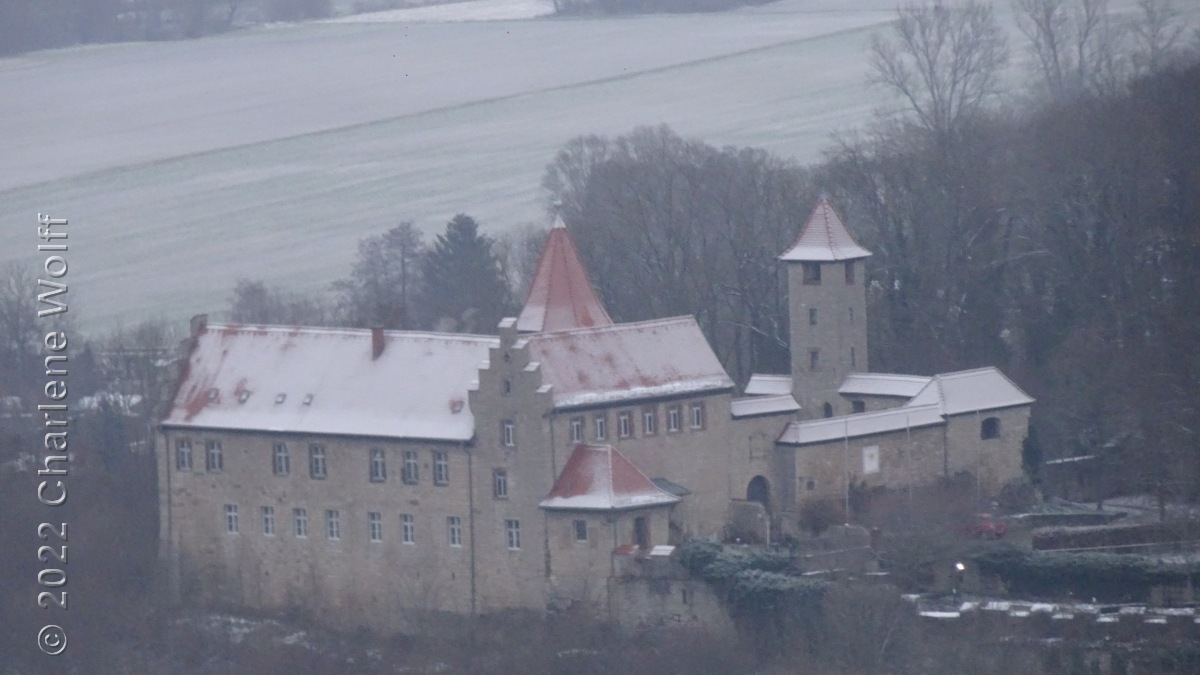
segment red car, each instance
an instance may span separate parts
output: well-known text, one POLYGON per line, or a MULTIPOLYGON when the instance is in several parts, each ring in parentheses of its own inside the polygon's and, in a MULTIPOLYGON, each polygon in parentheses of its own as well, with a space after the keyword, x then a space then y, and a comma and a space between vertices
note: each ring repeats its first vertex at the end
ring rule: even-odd
POLYGON ((1007 531, 1007 525, 1001 520, 994 517, 989 513, 982 513, 976 515, 974 520, 965 527, 965 533, 970 536, 978 538, 991 539, 998 539, 1004 537, 1007 531))

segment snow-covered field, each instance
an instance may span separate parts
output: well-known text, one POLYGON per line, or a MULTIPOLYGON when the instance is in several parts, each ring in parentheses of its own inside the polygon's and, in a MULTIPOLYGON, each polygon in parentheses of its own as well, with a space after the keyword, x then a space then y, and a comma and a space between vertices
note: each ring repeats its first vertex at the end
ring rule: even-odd
POLYGON ((301 25, 274 25, 196 41, 110 45, 43 52, 0 62, 0 262, 38 262, 34 225, 37 212, 71 218, 70 313, 85 326, 128 324, 150 315, 173 319, 224 309, 237 277, 259 278, 297 290, 319 289, 348 272, 357 240, 408 218, 433 233, 457 212, 469 212, 495 233, 523 222, 545 222, 541 171, 566 140, 585 133, 621 134, 638 125, 667 123, 681 133, 714 143, 759 146, 800 161, 816 160, 834 132, 859 126, 883 98, 866 87, 866 41, 893 16, 894 0, 793 0, 727 13, 558 20, 542 16, 550 0, 477 0, 301 25))

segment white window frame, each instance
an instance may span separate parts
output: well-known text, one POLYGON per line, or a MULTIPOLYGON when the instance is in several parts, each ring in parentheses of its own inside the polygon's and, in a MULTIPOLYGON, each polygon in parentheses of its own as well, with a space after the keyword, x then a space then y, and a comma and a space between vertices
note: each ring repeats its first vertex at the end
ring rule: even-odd
POLYGON ((643 435, 648 436, 657 434, 657 406, 649 406, 642 409, 643 435))
POLYGON ((594 416, 594 440, 599 441, 606 440, 607 434, 607 418, 605 413, 601 413, 594 416))
POLYGON ((402 543, 410 545, 415 544, 415 520, 413 514, 401 514, 401 529, 402 543))
POLYGON ((419 463, 416 450, 404 450, 403 456, 402 481, 407 484, 412 484, 414 485, 419 483, 419 463))
POLYGON ((382 448, 375 448, 369 449, 369 481, 377 483, 386 482, 387 475, 386 464, 386 451, 382 448))
POLYGON ((502 423, 502 444, 506 447, 515 447, 515 423, 511 420, 504 420, 502 423))
POLYGON ((633 433, 632 415, 631 411, 620 411, 618 414, 618 438, 628 438, 632 437, 633 433))
POLYGON ((328 476, 328 470, 326 458, 325 446, 320 444, 309 444, 309 468, 310 478, 314 480, 325 480, 328 476))
POLYGON ((340 511, 336 509, 327 509, 325 513, 326 517, 326 528, 327 540, 332 541, 340 541, 340 511))
POLYGON ((263 532, 264 536, 274 537, 276 532, 275 523, 275 514, 273 506, 263 506, 261 509, 263 532))
POLYGON ((505 519, 506 542, 508 550, 521 550, 520 531, 520 521, 517 519, 505 519))
POLYGON ((570 419, 570 427, 571 443, 579 443, 583 442, 583 432, 584 418, 581 416, 575 416, 570 419))
POLYGON ((238 506, 235 504, 225 504, 225 510, 226 528, 227 534, 239 534, 239 523, 238 506))
POLYGON ((293 510, 294 535, 298 538, 307 538, 308 534, 308 522, 307 509, 302 507, 295 507, 293 510))
POLYGON ((272 460, 272 470, 274 475, 279 476, 286 476, 290 474, 290 452, 285 442, 278 442, 273 445, 272 460))
POLYGON ((503 469, 493 469, 493 495, 495 499, 508 499, 508 477, 507 470, 503 469))
POLYGON ((446 451, 433 451, 433 481, 435 485, 441 486, 445 486, 449 484, 449 453, 446 451))
POLYGON ((176 443, 176 471, 191 471, 193 467, 192 448, 190 439, 178 439, 176 443))
POLYGON ((690 404, 691 429, 696 430, 704 430, 706 419, 705 410, 705 406, 703 402, 694 402, 690 404))
POLYGON ((223 449, 220 441, 210 439, 205 441, 205 448, 206 472, 213 473, 223 472, 223 449))
POLYGON ((680 406, 676 404, 667 407, 667 433, 676 433, 682 431, 682 411, 680 406))
POLYGON ((368 527, 369 541, 372 543, 379 543, 383 541, 383 528, 382 513, 372 511, 368 513, 368 527))

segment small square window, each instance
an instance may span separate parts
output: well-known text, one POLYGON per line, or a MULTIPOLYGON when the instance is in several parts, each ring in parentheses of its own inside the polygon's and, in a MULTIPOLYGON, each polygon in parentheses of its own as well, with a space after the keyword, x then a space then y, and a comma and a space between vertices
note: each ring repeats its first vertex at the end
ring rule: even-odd
POLYGON ((586 520, 580 519, 575 519, 573 522, 574 537, 576 542, 586 542, 588 539, 588 524, 586 520))
POLYGON ((238 403, 245 403, 251 395, 251 392, 244 390, 238 394, 238 403))
POLYGON ((286 393, 278 393, 275 399, 275 404, 283 404, 286 399, 286 393))
POLYGON ((861 400, 852 400, 852 409, 854 413, 861 413, 865 412, 866 408, 865 401, 861 400))
POLYGON ((307 406, 312 404, 314 398, 314 394, 308 393, 310 394, 306 394, 302 402, 302 404, 307 406))
POLYGON ((435 485, 444 486, 449 484, 449 466, 448 453, 444 451, 435 451, 433 454, 434 458, 433 473, 433 481, 435 485))
POLYGON ((632 436, 633 432, 632 413, 629 411, 623 411, 618 414, 618 438, 628 438, 632 436))
POLYGON ((503 469, 495 469, 493 472, 493 494, 495 499, 506 499, 508 496, 508 482, 507 471, 503 469))
POLYGON ((821 285, 821 267, 820 263, 812 262, 802 262, 803 282, 806 285, 821 285))

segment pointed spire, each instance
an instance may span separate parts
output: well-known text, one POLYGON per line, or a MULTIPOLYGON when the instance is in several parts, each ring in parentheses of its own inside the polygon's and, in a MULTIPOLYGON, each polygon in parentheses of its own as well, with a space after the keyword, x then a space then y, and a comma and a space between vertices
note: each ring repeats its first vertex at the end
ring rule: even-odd
POLYGON ((779 257, 780 260, 792 262, 826 262, 858 259, 870 256, 871 252, 860 246, 854 239, 823 191, 809 218, 801 229, 797 238, 791 247, 779 257))
POLYGON ((518 318, 517 329, 523 332, 544 332, 610 325, 613 323, 591 285, 561 216, 556 210, 555 220, 546 241, 525 305, 518 318))

